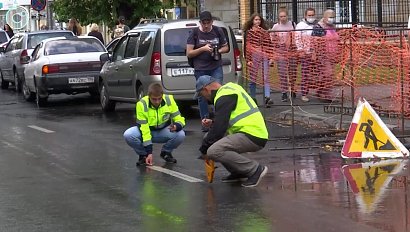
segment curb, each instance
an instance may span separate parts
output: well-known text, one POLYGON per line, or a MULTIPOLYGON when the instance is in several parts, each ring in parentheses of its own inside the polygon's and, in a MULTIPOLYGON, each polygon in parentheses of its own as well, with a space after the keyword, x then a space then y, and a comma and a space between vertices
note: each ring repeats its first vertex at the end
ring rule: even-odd
MULTIPOLYGON (((342 121, 342 125, 340 127, 340 115, 330 115, 316 114, 305 112, 301 112, 295 111, 294 114, 294 120, 302 123, 306 125, 312 126, 313 125, 326 128, 339 130, 342 129, 347 129, 349 128, 351 123, 351 119, 342 121)), ((291 120, 292 118, 292 112, 291 110, 287 110, 278 113, 278 117, 283 120, 291 120)))

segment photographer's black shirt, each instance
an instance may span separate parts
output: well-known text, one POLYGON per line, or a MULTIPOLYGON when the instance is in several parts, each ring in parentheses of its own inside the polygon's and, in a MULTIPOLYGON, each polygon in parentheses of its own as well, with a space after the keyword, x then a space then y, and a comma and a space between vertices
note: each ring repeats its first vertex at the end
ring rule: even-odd
MULTIPOLYGON (((209 32, 203 32, 199 29, 197 35, 198 37, 196 41, 193 37, 193 33, 188 37, 187 44, 194 45, 194 49, 199 48, 207 44, 211 44, 213 46, 218 46, 220 49, 222 46, 228 44, 222 29, 216 26, 212 26, 212 30, 209 32), (219 30, 219 36, 217 31, 215 30, 219 30)), ((217 61, 213 58, 211 53, 207 52, 204 52, 199 55, 193 58, 195 70, 213 70, 222 65, 222 61, 221 59, 217 61)))

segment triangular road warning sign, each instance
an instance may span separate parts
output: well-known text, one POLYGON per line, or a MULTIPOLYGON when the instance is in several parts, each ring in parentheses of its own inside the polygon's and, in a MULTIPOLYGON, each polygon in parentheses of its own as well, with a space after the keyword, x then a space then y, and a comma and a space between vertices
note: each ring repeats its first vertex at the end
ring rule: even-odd
POLYGON ((404 146, 393 134, 387 127, 380 118, 367 101, 363 99, 359 101, 343 147, 341 154, 343 158, 364 158, 387 157, 392 158, 409 156, 409 151, 404 146))
POLYGON ((398 160, 391 159, 389 160, 383 160, 376 162, 359 163, 350 165, 346 165, 342 167, 342 171, 348 182, 363 213, 369 213, 373 211, 381 200, 388 185, 391 181, 395 174, 399 173, 404 167, 407 160, 398 160))

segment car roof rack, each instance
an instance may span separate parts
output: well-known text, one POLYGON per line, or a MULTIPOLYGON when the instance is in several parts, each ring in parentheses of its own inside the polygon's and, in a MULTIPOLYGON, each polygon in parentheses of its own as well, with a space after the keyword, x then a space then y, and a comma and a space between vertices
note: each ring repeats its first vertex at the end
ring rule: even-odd
POLYGON ((150 19, 144 19, 140 21, 138 25, 140 25, 152 23, 165 23, 169 21, 165 18, 152 18, 150 19))
MULTIPOLYGON (((216 21, 214 20, 218 21, 222 21, 221 18, 214 16, 212 16, 212 20, 213 20, 216 21)), ((199 20, 200 19, 199 15, 198 17, 194 17, 191 19, 198 19, 199 20)))

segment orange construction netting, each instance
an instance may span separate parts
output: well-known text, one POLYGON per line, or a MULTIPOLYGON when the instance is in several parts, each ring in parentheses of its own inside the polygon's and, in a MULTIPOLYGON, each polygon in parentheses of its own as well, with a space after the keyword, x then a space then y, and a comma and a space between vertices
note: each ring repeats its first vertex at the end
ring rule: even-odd
POLYGON ((355 102, 359 97, 363 97, 379 109, 387 112, 400 113, 403 108, 406 115, 410 115, 410 54, 407 30, 399 29, 386 30, 382 31, 363 28, 354 28, 339 30, 327 30, 324 36, 311 36, 312 31, 268 31, 261 29, 247 31, 246 36, 244 50, 246 68, 244 75, 250 85, 255 84, 271 90, 280 91, 290 97, 292 92, 297 94, 297 98, 305 97, 303 101, 314 98, 318 98, 330 102, 340 102, 343 97, 345 102, 353 101, 351 97, 353 94, 355 102))

